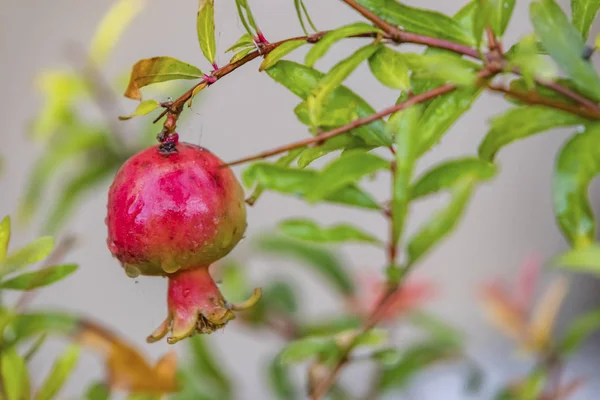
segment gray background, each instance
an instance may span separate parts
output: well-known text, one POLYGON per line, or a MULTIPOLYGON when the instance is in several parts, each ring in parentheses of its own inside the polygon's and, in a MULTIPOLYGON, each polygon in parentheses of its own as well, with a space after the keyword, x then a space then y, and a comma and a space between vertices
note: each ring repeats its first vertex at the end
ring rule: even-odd
MULTIPOLYGON (((551 208, 550 181, 555 152, 569 132, 560 129, 506 148, 500 154, 501 172, 499 178, 479 189, 458 231, 423 262, 417 273, 439 284, 439 295, 428 307, 466 330, 473 354, 489 367, 491 387, 526 370, 529 362, 516 357, 509 342, 484 323, 477 299, 478 285, 493 276, 512 279, 520 263, 531 253, 540 253, 545 259, 567 248, 555 224, 551 208)), ((65 46, 72 41, 86 45, 111 0, 80 1, 68 0, 0 0, 0 84, 4 100, 0 109, 2 152, 7 167, 0 181, 0 214, 14 213, 32 163, 40 150, 25 138, 26 125, 43 100, 32 88, 33 77, 44 68, 67 66, 65 46)), ((71 220, 67 230, 80 235, 80 246, 67 258, 82 265, 80 271, 62 284, 44 290, 35 301, 37 305, 62 307, 95 316, 140 345, 155 358, 169 349, 165 342, 147 346, 142 340, 165 317, 165 280, 140 278, 139 285, 126 278, 105 246, 105 213, 106 191, 104 187, 88 197, 71 220)), ((217 82, 192 109, 193 115, 180 129, 183 139, 203 145, 227 161, 304 137, 307 131, 292 114, 297 98, 263 74, 257 73, 258 61, 217 82)), ((195 28, 196 0, 172 1, 149 0, 146 10, 132 24, 117 47, 104 74, 111 77, 128 69, 137 59, 167 54, 208 68, 197 46, 195 28)), ((213 336, 214 344, 239 382, 239 399, 269 398, 259 368, 281 345, 275 336, 248 331, 234 322, 224 331, 213 336)), ((249 212, 249 235, 270 227, 284 217, 309 215, 325 223, 353 221, 374 234, 386 232, 383 220, 377 216, 347 209, 325 206, 311 207, 288 197, 268 193, 249 212)), ((490 116, 501 112, 507 105, 500 97, 486 94, 450 131, 439 146, 429 153, 419 165, 420 171, 438 160, 474 153, 490 116)), ((336 310, 340 305, 312 275, 291 264, 276 260, 258 259, 247 266, 253 279, 279 274, 292 275, 303 290, 307 314, 317 315, 336 310)), ((267 0, 251 2, 267 38, 274 40, 301 34, 292 1, 267 0)), ((422 399, 460 399, 461 372, 445 368, 433 370, 399 398, 422 399)), ((319 29, 332 28, 361 19, 348 7, 335 0, 305 0, 319 29)), ((229 57, 221 55, 244 31, 236 19, 233 1, 217 1, 218 62, 225 64, 229 57)), ((600 388, 598 357, 600 349, 591 342, 570 366, 569 375, 578 373, 590 380, 588 389, 579 391, 576 399, 592 399, 600 388)), ((396 94, 377 83, 363 65, 347 82, 377 109, 393 103, 396 94)), ((591 278, 574 278, 563 317, 598 304, 598 283, 591 278)), ((378 250, 351 245, 343 250, 350 269, 377 273, 385 261, 378 250)), ((86 354, 68 391, 76 394, 92 376, 102 376, 100 359, 86 354)), ((511 44, 529 30, 528 1, 519 1, 504 43, 511 44)), ((360 43, 356 41, 337 45, 316 67, 324 71, 360 43)), ((441 198, 419 204, 411 216, 411 231, 443 203, 441 198)), ((407 3, 452 13, 459 9, 463 1, 424 0, 407 3)), ((46 374, 50 360, 63 346, 57 342, 33 363, 37 379, 46 374)), ((364 369, 352 367, 344 373, 344 380, 359 388, 365 388, 364 369)), ((36 226, 16 229, 13 248, 37 236, 36 226)), ((388 189, 388 180, 380 179, 367 185, 384 199, 388 189)), ((233 254, 242 255, 247 244, 243 242, 233 254)), ((306 50, 301 49, 291 58, 301 60, 306 50)), ((123 101, 123 110, 133 109, 133 102, 123 101)))

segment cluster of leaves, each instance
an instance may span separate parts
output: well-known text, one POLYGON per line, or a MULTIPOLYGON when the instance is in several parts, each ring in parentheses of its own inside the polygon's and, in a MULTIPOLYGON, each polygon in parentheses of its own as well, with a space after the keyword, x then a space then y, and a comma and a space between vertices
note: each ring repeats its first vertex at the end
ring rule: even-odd
MULTIPOLYGON (((556 158, 552 195, 558 225, 573 249, 557 257, 553 265, 600 275, 600 246, 594 240, 596 224, 586 193, 590 182, 600 172, 599 125, 600 78, 588 59, 592 48, 585 43, 600 5, 596 0, 571 0, 571 21, 554 0, 534 0, 529 9, 534 31, 503 52, 497 45, 509 24, 516 0, 471 0, 453 16, 412 7, 393 0, 357 0, 346 2, 376 17, 379 24, 359 22, 317 33, 302 0, 293 1, 305 37, 270 44, 260 30, 247 0, 236 0, 238 14, 246 33, 226 51, 234 53, 229 65, 238 66, 263 54, 259 69, 301 99, 293 112, 312 136, 344 129, 316 146, 291 146, 276 162, 257 161, 243 171, 242 181, 253 192, 247 202, 254 204, 265 190, 295 196, 310 204, 329 203, 386 215, 390 222, 389 237, 379 237, 347 222, 327 227, 309 219, 295 218, 279 223, 280 234, 259 239, 259 251, 296 260, 314 269, 349 304, 362 304, 354 280, 329 246, 354 242, 383 248, 388 252, 387 284, 400 287, 392 304, 401 304, 409 286, 407 273, 456 229, 476 189, 498 175, 498 153, 506 145, 558 127, 575 128, 556 158), (417 177, 416 171, 420 159, 443 139, 453 124, 468 111, 486 87, 493 89, 495 76, 504 79, 511 108, 491 120, 490 127, 476 152, 440 162, 417 177), (355 123, 376 114, 375 109, 343 82, 364 62, 380 84, 397 91, 396 106, 433 91, 440 93, 365 123, 355 123), (443 193, 450 195, 446 204, 409 236, 404 231, 412 207, 421 199, 443 193), (353 38, 367 43, 325 72, 314 67, 338 41, 353 38), (364 189, 362 181, 377 174, 391 174, 392 190, 388 199, 381 199, 364 189), (421 52, 398 51, 394 46, 400 43, 386 29, 387 25, 419 37, 418 44, 431 44, 421 52), (302 63, 283 59, 302 46, 311 46, 302 63), (319 169, 312 162, 327 156, 319 169), (465 47, 473 60, 463 57, 465 47)), ((289 280, 276 280, 267 283, 263 301, 241 319, 255 328, 274 327, 289 341, 270 361, 268 369, 274 393, 283 400, 302 396, 289 371, 290 364, 309 361, 309 390, 314 390, 353 350, 367 348, 367 359, 376 364, 373 390, 379 393, 401 389, 413 375, 431 364, 465 357, 461 335, 445 324, 421 313, 408 320, 424 332, 419 341, 401 349, 393 345, 384 329, 361 329, 373 309, 348 309, 341 315, 310 324, 299 317, 300 302, 289 280)), ((137 1, 121 0, 104 20, 94 40, 87 75, 55 73, 47 81, 48 101, 37 123, 36 136, 46 141, 48 150, 38 164, 23 208, 29 212, 37 207, 43 185, 64 161, 80 157, 85 166, 64 190, 48 226, 55 229, 64 219, 78 195, 115 170, 133 150, 120 145, 106 126, 91 125, 74 110, 75 99, 98 92, 88 74, 100 65, 121 29, 136 11, 137 1)), ((566 336, 560 341, 551 340, 551 328, 566 289, 557 283, 542 302, 541 311, 530 321, 528 303, 518 303, 505 291, 489 290, 487 300, 494 322, 533 353, 548 362, 539 364, 528 377, 498 392, 498 398, 539 398, 556 363, 568 357, 599 324, 597 311, 574 320, 566 336)), ((197 17, 199 47, 214 71, 207 75, 198 67, 168 56, 140 60, 133 66, 124 95, 140 102, 128 119, 158 110, 163 102, 144 98, 148 86, 170 81, 197 80, 185 102, 230 70, 216 66, 214 0, 200 0, 197 17)), ((181 391, 175 398, 234 398, 231 380, 215 362, 202 338, 193 338, 192 367, 180 373, 181 391)), ((250 287, 238 265, 223 266, 223 291, 232 300, 250 287)), ((332 397, 348 398, 339 383, 332 388, 332 397)), ((20 285, 31 285, 31 278, 18 277, 4 282, 21 281, 20 285)), ((165 371, 145 364, 146 371, 165 371)), ((102 384, 91 391, 106 390, 102 384)), ((136 146, 149 144, 143 139, 136 146)))

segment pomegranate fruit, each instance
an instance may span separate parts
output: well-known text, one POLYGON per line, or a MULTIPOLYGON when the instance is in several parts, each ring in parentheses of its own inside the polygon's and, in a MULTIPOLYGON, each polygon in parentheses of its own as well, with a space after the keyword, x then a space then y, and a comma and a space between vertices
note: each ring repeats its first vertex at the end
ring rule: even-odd
POLYGON ((168 317, 148 338, 149 342, 159 341, 171 331, 168 343, 174 343, 197 332, 210 333, 224 326, 235 317, 233 312, 252 306, 260 296, 260 289, 243 305, 232 305, 225 300, 209 273, 209 266, 229 253, 243 237, 246 227, 246 213, 243 189, 229 167, 209 151, 196 145, 179 142, 175 133, 170 137, 165 152, 165 143, 143 150, 126 161, 118 171, 109 190, 106 222, 108 229, 107 244, 113 256, 119 260, 128 276, 162 276, 168 278, 168 317))

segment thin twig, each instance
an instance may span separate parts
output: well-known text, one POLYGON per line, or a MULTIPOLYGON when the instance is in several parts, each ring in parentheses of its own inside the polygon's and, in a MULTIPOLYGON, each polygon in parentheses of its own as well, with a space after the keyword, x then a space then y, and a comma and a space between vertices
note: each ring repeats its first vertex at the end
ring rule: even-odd
POLYGON ((319 143, 359 127, 373 122, 393 113, 407 108, 413 105, 424 102, 428 100, 454 90, 457 86, 450 84, 446 84, 424 93, 415 96, 403 102, 397 104, 365 117, 357 119, 350 123, 316 136, 282 146, 247 157, 227 163, 228 166, 236 165, 251 161, 265 158, 286 152, 296 148, 308 146, 312 144, 319 143))

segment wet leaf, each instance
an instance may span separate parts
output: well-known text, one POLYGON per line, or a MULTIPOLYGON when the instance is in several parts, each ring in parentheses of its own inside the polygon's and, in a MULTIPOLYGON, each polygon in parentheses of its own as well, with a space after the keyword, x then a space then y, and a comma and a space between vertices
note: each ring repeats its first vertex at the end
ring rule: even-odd
MULTIPOLYGON (((267 71, 270 77, 287 88, 293 93, 304 100, 315 90, 325 75, 318 71, 300 64, 285 60, 281 60, 267 71)), ((325 107, 322 114, 323 123, 331 126, 331 120, 324 118, 333 113, 342 112, 343 118, 340 114, 338 121, 344 120, 350 122, 355 119, 371 115, 376 112, 366 101, 345 86, 341 85, 334 90, 325 102, 325 107)), ((390 145, 391 141, 385 130, 385 123, 380 119, 351 132, 363 139, 369 145, 377 146, 390 145)))
POLYGON ((197 17, 197 29, 198 41, 202 52, 207 60, 212 64, 215 62, 216 50, 214 11, 214 0, 199 0, 199 3, 197 17))
POLYGON ((9 216, 5 216, 0 222, 0 264, 5 258, 7 253, 11 235, 11 221, 9 216))
POLYGON ((137 107, 135 111, 131 114, 127 116, 119 116, 119 120, 128 120, 134 117, 139 116, 147 115, 159 107, 160 107, 160 103, 155 100, 143 100, 137 107))
POLYGON ((566 330, 559 345, 559 353, 563 355, 568 355, 572 354, 579 349, 585 340, 591 335, 599 331, 600 329, 600 311, 595 310, 576 317, 574 321, 569 322, 568 328, 566 330))
POLYGON ((8 400, 30 400, 30 385, 27 367, 23 358, 19 355, 14 347, 8 349, 4 349, 0 357, 0 363, 2 378, 3 388, 8 400))
POLYGON ((587 39, 590 28, 600 8, 600 0, 571 0, 572 19, 572 23, 579 32, 584 40, 587 39))
POLYGON ((571 249, 555 258, 554 263, 564 269, 575 272, 590 273, 600 275, 600 245, 592 244, 579 248, 571 249))
POLYGON ((124 96, 136 100, 142 100, 142 95, 140 89, 151 84, 182 79, 199 79, 203 77, 202 71, 198 68, 174 58, 164 56, 140 60, 133 66, 128 87, 125 92, 124 96))
POLYGON ((90 56, 93 62, 101 65, 105 62, 122 35, 124 31, 130 24, 133 19, 140 13, 144 6, 143 0, 118 0, 104 16, 98 26, 90 45, 90 56))
POLYGON ((315 63, 327 53, 331 46, 343 39, 351 36, 372 33, 378 33, 382 31, 376 27, 362 22, 349 24, 328 32, 316 43, 311 48, 307 53, 305 59, 305 63, 308 67, 312 67, 315 63))
POLYGON ((298 363, 302 362, 317 356, 318 355, 323 352, 336 347, 334 340, 328 337, 320 337, 315 336, 311 337, 306 337, 291 342, 285 346, 278 356, 281 364, 286 365, 298 363))
MULTIPOLYGON (((313 170, 289 168, 266 163, 255 163, 245 170, 242 176, 244 184, 249 187, 254 184, 258 184, 266 189, 282 193, 295 195, 302 197, 310 190, 315 180, 318 176, 318 172, 313 170)), ((351 184, 341 188, 327 197, 324 201, 369 209, 377 210, 381 208, 370 195, 363 191, 355 185, 351 184)))
POLYGON ((332 243, 341 242, 360 242, 376 244, 381 244, 381 241, 370 234, 364 232, 355 226, 348 224, 338 224, 328 227, 324 227, 311 220, 297 218, 299 219, 289 219, 280 223, 278 227, 283 233, 290 237, 307 241, 332 243))
POLYGON ((275 357, 272 361, 269 362, 268 369, 268 381, 272 391, 276 399, 285 400, 294 400, 298 398, 298 392, 292 380, 291 373, 286 365, 282 363, 279 357, 275 357))
POLYGON ((580 91, 595 100, 600 100, 600 78, 592 65, 581 57, 585 48, 585 44, 579 32, 569 22, 566 15, 554 0, 533 1, 530 6, 530 15, 536 33, 554 61, 560 66, 575 83, 580 91))
POLYGON ((383 84, 393 89, 408 90, 410 89, 410 84, 409 69, 406 61, 400 53, 390 49, 387 47, 383 46, 369 58, 369 67, 374 76, 383 84))
POLYGON ((44 236, 33 241, 15 252, 9 254, 0 265, 0 276, 4 276, 8 274, 16 271, 26 266, 39 262, 48 256, 52 251, 54 247, 54 239, 49 236, 44 236))
POLYGON ((326 104, 334 90, 362 63, 368 59, 380 47, 375 45, 370 44, 361 48, 351 55, 336 64, 318 83, 306 100, 309 112, 309 116, 312 126, 316 127, 321 125, 321 115, 323 114, 326 104))
POLYGON ((270 68, 274 65, 281 59, 296 49, 308 43, 305 39, 296 39, 287 41, 280 45, 268 54, 260 65, 259 68, 259 72, 270 68))
POLYGON ((239 38, 237 42, 226 50, 225 52, 231 52, 240 49, 248 47, 250 47, 254 48, 255 44, 253 38, 250 34, 246 33, 239 38))
POLYGON ((0 282, 0 289, 23 290, 31 290, 45 286, 50 285, 63 279, 77 270, 77 265, 73 264, 65 264, 41 269, 34 272, 26 273, 22 274, 10 279, 0 282))
POLYGON ((357 0, 357 2, 389 23, 399 26, 407 31, 439 38, 446 39, 469 45, 475 45, 469 32, 465 31, 460 24, 451 18, 438 12, 407 6, 396 1, 392 0, 357 0))
POLYGON ((497 152, 503 147, 515 141, 524 139, 541 132, 560 127, 578 125, 587 122, 580 117, 563 111, 541 106, 524 106, 511 109, 505 113, 492 119, 490 129, 486 135, 478 150, 480 157, 491 162, 493 161, 497 152))
POLYGON ((327 248, 308 244, 296 240, 275 236, 264 236, 258 240, 257 245, 259 250, 268 254, 294 259, 304 264, 312 269, 330 282, 341 293, 345 295, 352 295, 355 290, 355 285, 350 275, 346 272, 342 262, 337 255, 328 250, 327 248))
POLYGON ((555 213, 562 231, 569 242, 575 247, 581 248, 593 243, 596 223, 589 202, 587 193, 590 182, 600 171, 600 124, 588 125, 583 133, 573 135, 563 147, 560 152, 556 161, 553 182, 553 196, 555 213))
POLYGON ((361 151, 352 151, 347 153, 332 161, 324 167, 313 181, 311 186, 304 197, 311 202, 316 202, 326 198, 346 186, 353 183, 357 182, 362 178, 366 176, 382 170, 389 170, 390 166, 390 162, 374 154, 368 153, 361 151))
POLYGON ((79 358, 80 350, 78 345, 70 345, 56 361, 53 366, 51 371, 37 393, 36 400, 53 400, 64 385, 76 366, 79 358))

